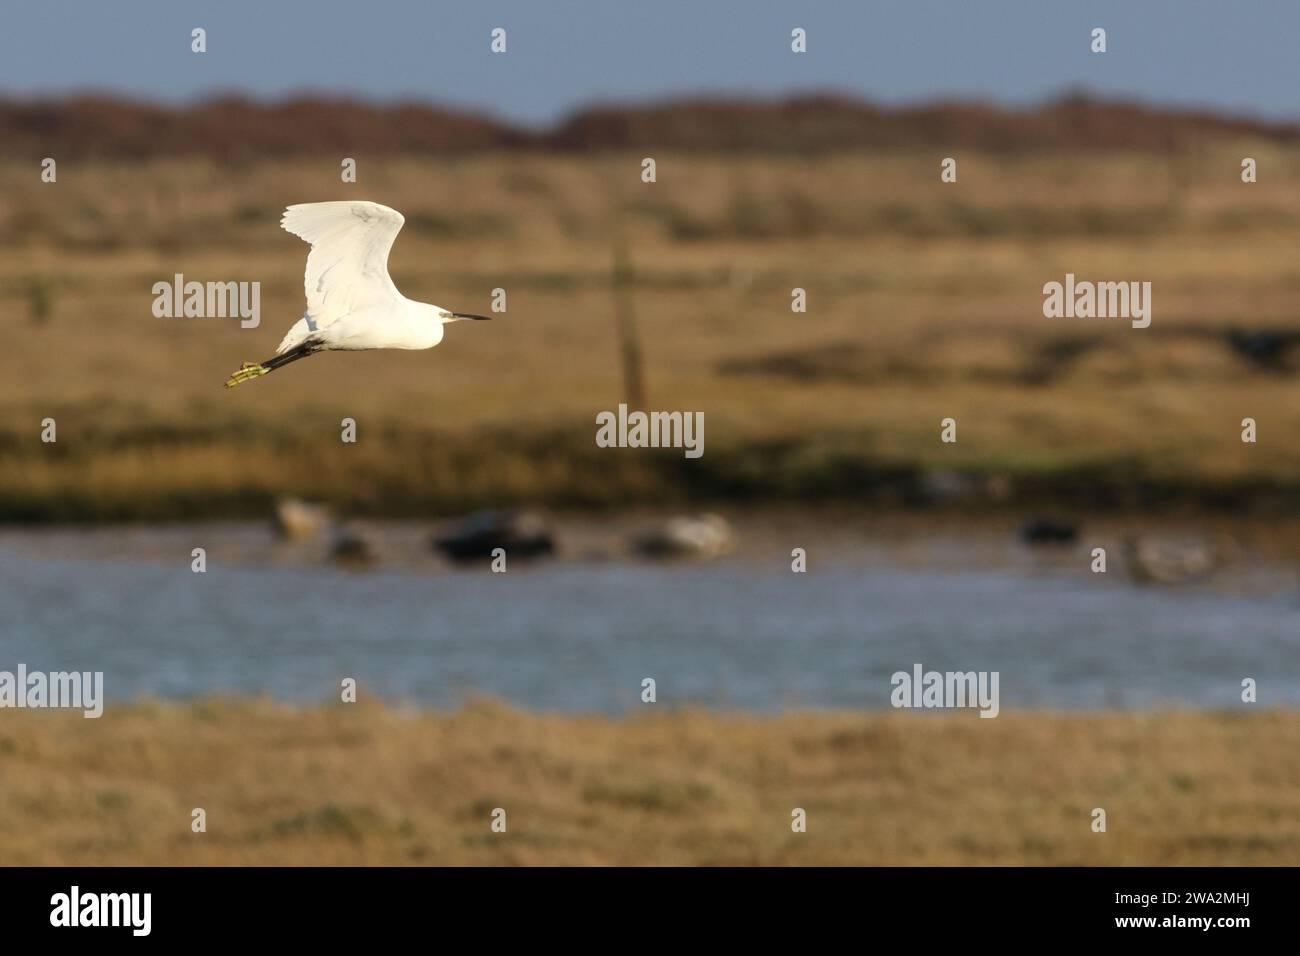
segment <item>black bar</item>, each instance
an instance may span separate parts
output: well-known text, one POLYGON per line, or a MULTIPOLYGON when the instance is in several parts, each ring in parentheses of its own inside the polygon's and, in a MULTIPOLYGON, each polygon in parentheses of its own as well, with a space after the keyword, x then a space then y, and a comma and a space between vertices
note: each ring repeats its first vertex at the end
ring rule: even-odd
POLYGON ((516 932, 537 945, 556 939, 670 946, 687 931, 760 945, 787 931, 873 942, 892 939, 977 945, 1126 938, 1145 944, 1200 938, 1229 945, 1286 931, 1296 871, 1283 868, 696 869, 192 868, 36 868, 0 870, 0 919, 6 943, 26 940, 91 942, 100 940, 214 943, 283 940, 299 945, 427 939, 432 946, 450 946, 455 938, 495 945, 516 932), (56 894, 68 895, 75 884, 83 907, 88 894, 149 893, 149 936, 137 937, 131 927, 52 926, 56 894), (1165 925, 1164 920, 1246 920, 1244 925, 1165 925), (1155 921, 1150 925, 1119 925, 1132 919, 1155 921))

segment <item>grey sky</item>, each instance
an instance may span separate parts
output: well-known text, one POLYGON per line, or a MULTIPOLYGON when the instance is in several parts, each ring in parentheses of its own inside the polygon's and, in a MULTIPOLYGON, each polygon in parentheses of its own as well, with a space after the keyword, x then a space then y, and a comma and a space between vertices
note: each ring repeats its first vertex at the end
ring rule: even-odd
POLYGON ((1077 86, 1105 94, 1275 117, 1300 118, 1300 0, 1251 0, 1235 3, 1200 0, 822 0, 463 0, 220 0, 74 0, 6 4, 0 36, 0 95, 29 95, 91 89, 170 99, 233 91, 269 98, 309 90, 385 99, 412 97, 460 106, 484 107, 504 118, 543 123, 585 103, 702 92, 782 94, 811 90, 839 90, 893 103, 945 96, 988 98, 1023 105, 1077 86), (1087 50, 1092 26, 1107 27, 1110 52, 1097 56, 1087 50), (489 53, 489 31, 497 25, 508 29, 508 54, 489 53), (791 54, 788 35, 795 25, 809 31, 808 54, 791 54), (209 53, 191 54, 189 33, 196 25, 208 29, 209 53))

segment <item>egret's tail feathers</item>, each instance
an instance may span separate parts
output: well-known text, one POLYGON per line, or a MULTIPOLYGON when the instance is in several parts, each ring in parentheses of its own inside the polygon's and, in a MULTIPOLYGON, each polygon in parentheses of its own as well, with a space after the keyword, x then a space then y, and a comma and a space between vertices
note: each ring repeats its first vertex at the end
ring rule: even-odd
POLYGON ((246 362, 224 383, 226 388, 232 388, 241 383, 269 373, 270 369, 263 365, 246 362))
POLYGON ((282 340, 276 350, 276 354, 280 355, 305 342, 317 331, 317 325, 309 313, 305 313, 291 328, 282 340))

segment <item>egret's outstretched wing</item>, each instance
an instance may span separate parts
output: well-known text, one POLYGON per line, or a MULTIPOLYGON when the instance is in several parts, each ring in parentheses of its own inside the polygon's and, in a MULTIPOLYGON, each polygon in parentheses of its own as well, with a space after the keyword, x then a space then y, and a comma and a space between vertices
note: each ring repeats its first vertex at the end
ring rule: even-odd
POLYGON ((342 316, 362 308, 391 304, 402 299, 386 270, 389 252, 405 218, 392 208, 368 201, 334 201, 289 206, 281 219, 281 227, 311 244, 305 275, 307 315, 316 327, 323 328, 342 316))

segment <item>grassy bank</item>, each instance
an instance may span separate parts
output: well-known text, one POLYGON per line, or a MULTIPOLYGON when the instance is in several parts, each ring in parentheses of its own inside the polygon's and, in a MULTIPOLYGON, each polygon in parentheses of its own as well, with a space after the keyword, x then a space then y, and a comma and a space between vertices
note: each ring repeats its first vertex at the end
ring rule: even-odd
POLYGON ((837 431, 728 444, 726 436, 713 440, 705 457, 687 460, 678 450, 606 450, 593 444, 592 430, 538 431, 492 428, 465 433, 425 430, 393 422, 354 447, 329 436, 331 425, 322 421, 314 434, 303 426, 250 428, 231 420, 226 428, 212 422, 192 428, 149 426, 79 434, 56 448, 11 440, 0 490, 0 521, 10 523, 204 520, 267 517, 279 497, 290 494, 331 504, 342 514, 359 517, 427 518, 510 504, 596 511, 633 507, 682 507, 725 503, 815 505, 834 501, 876 511, 897 508, 1004 513, 1044 507, 1094 514, 1187 514, 1273 517, 1300 513, 1300 480, 1293 475, 1249 473, 1219 477, 1172 471, 1135 457, 1026 462, 968 460, 953 466, 882 452, 880 435, 837 431))
POLYGON ((206 701, 192 704, 138 704, 110 707, 98 722, 63 713, 0 710, 0 864, 1292 864, 1300 863, 1300 713, 1280 711, 1232 714, 1061 714, 1005 712, 993 721, 959 716, 795 713, 772 717, 657 710, 621 719, 532 715, 481 701, 445 716, 363 704, 294 709, 268 702, 206 701), (1099 805, 1108 811, 1108 833, 1090 832, 1090 812, 1099 805), (791 833, 791 811, 798 806, 808 813, 807 833, 791 833), (507 833, 491 832, 491 813, 498 806, 507 812, 507 833), (191 833, 191 810, 207 811, 207 833, 191 833))

